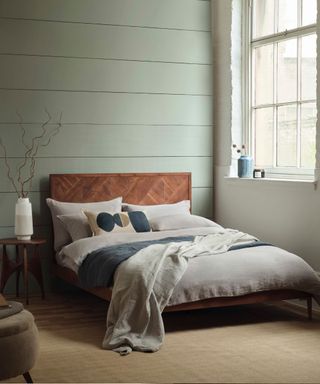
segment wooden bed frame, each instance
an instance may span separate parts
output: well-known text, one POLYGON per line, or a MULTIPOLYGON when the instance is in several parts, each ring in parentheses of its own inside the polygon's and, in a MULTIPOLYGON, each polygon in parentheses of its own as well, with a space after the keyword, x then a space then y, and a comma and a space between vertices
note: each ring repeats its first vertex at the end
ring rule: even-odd
MULTIPOLYGON (((64 202, 93 202, 109 200, 122 195, 124 202, 134 204, 157 204, 174 203, 183 200, 191 200, 191 173, 150 173, 106 174, 101 173, 97 174, 50 174, 50 195, 53 199, 64 202)), ((165 312, 174 311, 191 310, 203 308, 229 306, 258 303, 291 299, 307 299, 308 318, 312 319, 312 295, 304 292, 292 290, 274 290, 255 293, 234 297, 219 297, 167 307, 165 308, 165 312)), ((76 274, 70 269, 61 266, 54 262, 54 274, 71 284, 83 289, 76 274)), ((111 298, 111 289, 102 287, 85 290, 109 302, 111 298)))

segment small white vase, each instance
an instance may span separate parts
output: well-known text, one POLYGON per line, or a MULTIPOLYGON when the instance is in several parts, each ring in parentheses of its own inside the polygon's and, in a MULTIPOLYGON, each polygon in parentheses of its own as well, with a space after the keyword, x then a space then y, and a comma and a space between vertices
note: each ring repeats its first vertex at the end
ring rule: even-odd
POLYGON ((33 233, 33 226, 32 211, 32 207, 29 198, 18 198, 15 208, 15 234, 18 240, 30 240, 33 233))

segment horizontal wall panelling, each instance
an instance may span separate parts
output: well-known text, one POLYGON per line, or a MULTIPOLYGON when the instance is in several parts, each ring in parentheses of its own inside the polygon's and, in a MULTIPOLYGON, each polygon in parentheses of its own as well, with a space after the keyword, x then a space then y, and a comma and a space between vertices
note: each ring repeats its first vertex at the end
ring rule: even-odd
POLYGON ((43 108, 47 107, 53 116, 58 116, 63 111, 63 122, 68 123, 130 124, 161 124, 168 125, 172 124, 189 125, 212 125, 212 96, 171 95, 141 94, 119 94, 80 92, 33 91, 1 90, 0 95, 0 112, 1 122, 17 122, 17 109, 27 122, 43 122, 47 117, 43 108))
POLYGON ((69 22, 101 24, 126 25, 156 28, 165 28, 195 30, 203 30, 210 31, 210 3, 205 1, 191 0, 90 0, 27 0, 2 0, 0 3, 0 15, 3 17, 26 19, 45 20, 69 22))
MULTIPOLYGON (((63 156, 74 157, 164 157, 168 156, 175 157, 195 157, 212 156, 213 139, 212 126, 158 125, 109 125, 63 124, 59 132, 52 140, 48 146, 39 148, 38 157, 59 157, 63 156), (69 145, 73 143, 85 143, 85 145, 69 145), (97 140, 100 136, 104 140, 97 140)), ((25 150, 20 139, 22 132, 19 125, 2 123, 0 126, 1 136, 7 148, 7 156, 24 157, 25 150)), ((25 141, 30 143, 32 137, 41 134, 41 124, 23 124, 25 131, 25 141)), ((58 125, 50 124, 47 130, 54 131, 58 125)), ((2 154, 0 149, 0 159, 2 154)))
POLYGON ((210 32, 201 32, 193 31, 149 29, 99 25, 75 24, 2 19, 0 25, 0 53, 8 54, 45 55, 53 56, 98 58, 172 62, 180 62, 210 64, 212 60, 211 53, 211 37, 210 32))
MULTIPOLYGON (((199 156, 195 157, 170 157, 166 156, 152 157, 93 157, 86 157, 70 158, 61 156, 54 158, 38 158, 36 165, 36 173, 32 185, 32 191, 48 191, 48 175, 51 173, 77 173, 81 171, 83 173, 116 173, 153 172, 192 172, 192 185, 195 187, 212 187, 212 157, 199 156)), ((10 192, 14 191, 6 176, 6 170, 2 161, 0 164, 0 191, 10 192)), ((22 159, 12 159, 13 166, 19 162, 20 164, 22 159)))
POLYGON ((207 188, 203 187, 205 188, 193 188, 192 191, 193 196, 192 201, 192 213, 195 214, 211 218, 212 216, 213 194, 213 188, 207 188))
POLYGON ((33 56, 18 56, 2 55, 0 63, 0 88, 52 90, 106 92, 145 93, 178 94, 189 94, 210 95, 212 91, 212 67, 195 64, 182 64, 142 62, 129 61, 53 58, 33 56))
MULTIPOLYGON (((27 137, 35 136, 47 118, 46 108, 53 118, 48 127, 62 115, 62 129, 46 148, 39 148, 35 174, 30 193, 34 213, 35 234, 45 236, 51 242, 51 219, 45 200, 49 193, 49 173, 132 172, 192 172, 193 213, 209 217, 212 215, 213 172, 212 91, 212 45, 210 27, 211 1, 189 0, 0 0, 0 135, 7 146, 9 156, 14 168, 23 158, 18 113, 22 116, 27 137)), ((0 236, 13 236, 14 208, 17 196, 6 175, 2 152, 0 150, 0 236)), ((45 262, 45 280, 49 282, 50 262, 45 262)), ((49 257, 45 261, 50 259, 50 247, 45 249, 49 257)))

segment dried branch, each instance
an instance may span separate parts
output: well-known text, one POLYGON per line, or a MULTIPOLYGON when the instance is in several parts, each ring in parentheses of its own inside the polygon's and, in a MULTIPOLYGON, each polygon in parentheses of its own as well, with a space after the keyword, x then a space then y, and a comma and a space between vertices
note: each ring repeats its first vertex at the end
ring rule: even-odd
POLYGON ((47 142, 40 145, 42 147, 48 146, 50 143, 53 137, 57 135, 59 133, 61 126, 62 128, 62 122, 61 124, 62 118, 62 111, 60 114, 59 122, 58 120, 57 127, 51 132, 47 142))
POLYGON ((22 189, 21 191, 24 196, 23 184, 22 175, 22 171, 26 166, 29 158, 32 157, 32 154, 35 150, 37 153, 37 140, 41 140, 45 134, 46 132, 46 128, 47 124, 51 121, 51 117, 47 110, 46 109, 46 113, 48 114, 48 120, 42 124, 42 131, 43 131, 41 135, 33 137, 30 145, 25 153, 24 159, 22 163, 18 168, 18 183, 21 185, 22 189))
POLYGON ((52 138, 58 134, 62 125, 61 120, 62 122, 62 113, 60 113, 60 118, 58 122, 56 127, 50 132, 48 128, 50 127, 48 125, 51 120, 51 116, 47 110, 46 111, 46 112, 48 116, 48 120, 44 123, 42 125, 42 133, 41 135, 37 137, 38 141, 34 146, 34 151, 30 154, 29 158, 31 163, 30 162, 29 176, 23 181, 21 181, 21 188, 22 192, 26 197, 28 193, 25 194, 24 187, 29 182, 29 186, 28 190, 32 189, 31 188, 32 180, 34 176, 35 172, 35 167, 36 163, 35 158, 37 154, 40 147, 45 147, 49 145, 51 141, 52 138), (41 139, 45 138, 45 137, 48 133, 48 138, 46 142, 42 143, 41 144, 41 139))
POLYGON ((21 192, 23 197, 27 197, 28 193, 28 190, 26 193, 24 190, 24 186, 29 182, 31 182, 34 176, 35 172, 35 158, 30 158, 31 163, 30 166, 30 173, 29 177, 26 178, 21 184, 21 192))
POLYGON ((18 188, 17 187, 14 179, 11 175, 11 169, 9 164, 8 159, 6 148, 2 141, 1 137, 0 139, 0 146, 1 146, 4 153, 4 160, 7 170, 7 176, 14 188, 18 196, 19 196, 18 188))
POLYGON ((20 128, 22 132, 21 140, 23 145, 24 145, 25 149, 27 149, 28 151, 29 148, 25 141, 25 137, 26 131, 23 125, 23 119, 20 113, 18 111, 16 112, 18 116, 20 121, 19 124, 20 128))
MULTIPOLYGON (((38 147, 45 147, 49 145, 53 137, 57 135, 59 133, 60 129, 62 126, 62 113, 61 111, 59 120, 55 129, 51 131, 47 140, 45 143, 41 143, 38 147)), ((38 148, 37 149, 33 155, 32 157, 30 169, 30 177, 23 182, 23 185, 29 181, 29 185, 28 189, 31 190, 33 177, 35 172, 35 155, 37 154, 38 148)))
POLYGON ((25 154, 24 159, 22 163, 18 169, 18 183, 20 184, 21 188, 21 193, 24 198, 28 195, 28 192, 25 192, 24 189, 25 184, 29 181, 32 174, 33 161, 31 160, 37 155, 40 140, 46 135, 47 131, 47 126, 51 120, 51 116, 47 110, 45 110, 48 116, 48 119, 41 125, 42 129, 42 134, 39 135, 32 138, 31 144, 25 154), (29 159, 31 159, 30 169, 29 176, 26 181, 22 179, 22 171, 27 165, 29 159))
POLYGON ((26 130, 23 125, 23 120, 21 115, 17 112, 20 120, 19 125, 22 133, 21 140, 24 147, 26 149, 22 163, 17 168, 17 181, 11 174, 11 169, 8 160, 6 148, 1 139, 0 140, 0 144, 5 154, 4 158, 7 169, 7 176, 13 185, 18 196, 26 198, 31 188, 33 178, 35 174, 36 156, 40 147, 45 147, 49 145, 52 138, 58 134, 62 125, 62 113, 60 114, 60 118, 55 128, 50 131, 49 123, 51 122, 52 118, 47 109, 44 109, 48 117, 46 121, 41 124, 42 132, 38 135, 33 137, 30 144, 28 145, 25 139, 26 130), (24 187, 29 183, 28 189, 24 187), (22 172, 25 168, 28 172, 22 172), (24 173, 28 174, 23 178, 24 173))

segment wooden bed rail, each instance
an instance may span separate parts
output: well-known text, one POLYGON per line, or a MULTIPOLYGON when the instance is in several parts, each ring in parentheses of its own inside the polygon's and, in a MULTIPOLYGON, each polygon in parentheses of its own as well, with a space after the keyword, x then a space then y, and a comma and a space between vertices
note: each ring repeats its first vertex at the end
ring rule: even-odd
MULTIPOLYGON (((222 307, 269 302, 293 299, 307 299, 307 307, 308 319, 312 321, 312 295, 304 292, 293 290, 274 290, 272 291, 263 291, 235 297, 218 297, 197 301, 171 306, 167 306, 163 312, 185 311, 201 309, 207 308, 222 307)), ((55 275, 70 283, 71 284, 76 286, 99 297, 104 300, 109 301, 111 300, 112 291, 110 288, 102 287, 98 287, 87 289, 82 287, 76 274, 69 269, 55 264, 54 269, 55 275)))

